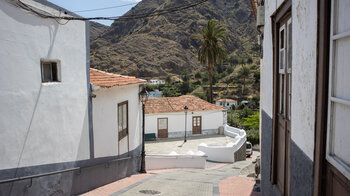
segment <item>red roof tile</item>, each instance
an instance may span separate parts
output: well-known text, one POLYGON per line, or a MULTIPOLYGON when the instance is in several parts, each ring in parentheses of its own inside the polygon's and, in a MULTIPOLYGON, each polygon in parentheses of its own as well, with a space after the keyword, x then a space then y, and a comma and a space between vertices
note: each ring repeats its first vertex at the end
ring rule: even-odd
POLYGON ((179 112, 184 112, 184 106, 188 106, 188 111, 197 111, 218 110, 223 110, 222 106, 217 106, 199 98, 191 95, 182 95, 184 96, 176 97, 170 97, 152 98, 148 98, 148 99, 145 105, 145 113, 148 114, 166 113, 179 112))
POLYGON ((135 78, 137 77, 132 76, 128 76, 111 73, 92 68, 90 68, 90 81, 93 85, 103 87, 107 87, 120 86, 134 84, 141 84, 146 82, 146 80, 135 78))

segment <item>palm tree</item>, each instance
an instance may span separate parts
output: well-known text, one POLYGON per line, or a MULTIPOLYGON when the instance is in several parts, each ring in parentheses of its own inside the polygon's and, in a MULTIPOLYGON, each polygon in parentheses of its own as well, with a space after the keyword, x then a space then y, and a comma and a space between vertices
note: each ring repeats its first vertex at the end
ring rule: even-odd
POLYGON ((222 41, 228 40, 227 35, 226 29, 222 26, 217 21, 213 20, 209 20, 206 27, 203 28, 200 34, 191 36, 192 38, 199 39, 201 43, 198 52, 198 59, 202 65, 207 65, 209 74, 210 92, 210 97, 209 102, 212 103, 213 101, 212 77, 213 67, 216 64, 222 63, 222 61, 226 56, 226 48, 222 41))
POLYGON ((244 65, 240 68, 239 73, 240 77, 244 78, 243 79, 242 91, 242 95, 244 95, 245 87, 246 83, 246 79, 248 78, 250 74, 250 71, 249 67, 248 67, 244 65))

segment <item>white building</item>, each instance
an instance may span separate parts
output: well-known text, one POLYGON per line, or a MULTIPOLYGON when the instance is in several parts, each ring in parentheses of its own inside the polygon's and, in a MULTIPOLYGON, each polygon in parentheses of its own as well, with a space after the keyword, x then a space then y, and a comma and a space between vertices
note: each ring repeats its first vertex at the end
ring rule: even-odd
MULTIPOLYGON (((93 121, 94 135, 94 154, 96 158, 115 156, 135 157, 141 153, 142 132, 141 129, 142 124, 141 119, 141 101, 139 95, 140 89, 140 85, 147 81, 133 77, 109 73, 95 69, 90 68, 90 79, 92 86, 94 97, 92 100, 93 121)), ((139 164, 138 160, 135 160, 134 164, 139 164)))
POLYGON ((350 101, 350 54, 350 0, 265 0, 263 4, 259 1, 252 1, 253 9, 258 11, 258 22, 260 17, 264 17, 263 44, 263 57, 261 67, 261 183, 262 195, 350 195, 350 101), (265 15, 261 11, 265 10, 265 15))
MULTIPOLYGON (((73 20, 68 21, 56 18, 49 19, 44 15, 52 17, 59 16, 80 17, 47 1, 41 0, 27 0, 17 1, 0 1, 0 92, 0 195, 76 195, 124 177, 138 171, 140 163, 139 159, 140 143, 139 121, 140 117, 138 93, 138 85, 130 85, 130 88, 125 88, 114 100, 103 93, 113 96, 117 88, 112 87, 108 89, 101 88, 95 91, 96 96, 94 108, 96 113, 93 120, 92 102, 89 77, 89 27, 88 22, 73 20), (117 111, 117 105, 112 105, 120 100, 127 100, 129 104, 129 117, 134 121, 127 126, 128 142, 124 138, 118 143, 118 130, 115 121, 110 120, 111 110, 117 111), (106 104, 112 104, 111 108, 103 108, 106 105, 101 105, 106 114, 99 107, 101 99, 106 99, 106 104), (114 127, 109 125, 114 122, 114 127)), ((129 77, 124 80, 129 81, 129 77)))
MULTIPOLYGON (((89 77, 88 73, 89 61, 89 28, 88 23, 81 21, 68 21, 43 18, 31 11, 25 10, 18 6, 30 5, 33 10, 52 16, 77 16, 46 1, 26 1, 24 5, 18 1, 0 1, 0 64, 1 68, 0 77, 0 150, 1 154, 0 165, 0 180, 4 181, 32 175, 40 175, 49 172, 59 172, 55 174, 39 178, 33 178, 31 184, 29 179, 0 184, 0 195, 49 195, 59 190, 62 194, 67 195, 81 192, 87 189, 86 183, 81 183, 81 188, 76 185, 72 177, 75 170, 70 172, 63 172, 63 170, 75 168, 88 163, 93 156, 91 148, 91 135, 89 109, 89 77)), ((76 178, 85 178, 81 176, 76 178)))
POLYGON ((151 79, 148 84, 147 82, 147 84, 152 85, 164 84, 166 83, 162 80, 155 79, 151 79))
POLYGON ((221 127, 225 124, 223 108, 210 103, 192 95, 182 95, 184 96, 175 97, 148 98, 145 107, 145 111, 146 115, 145 120, 145 130, 146 134, 153 133, 159 138, 183 137, 185 132, 185 123, 186 127, 187 135, 206 134, 217 134, 219 127, 221 127), (185 114, 186 110, 183 107, 188 106, 187 115, 187 119, 185 114))
POLYGON ((236 100, 228 99, 220 99, 216 101, 216 105, 219 106, 225 107, 226 109, 230 109, 234 108, 232 106, 237 107, 237 102, 236 100))

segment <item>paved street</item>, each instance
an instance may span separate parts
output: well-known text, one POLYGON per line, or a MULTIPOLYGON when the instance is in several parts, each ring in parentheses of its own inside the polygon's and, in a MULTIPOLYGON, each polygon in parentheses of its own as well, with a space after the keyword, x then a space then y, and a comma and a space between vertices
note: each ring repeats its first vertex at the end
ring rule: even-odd
POLYGON ((204 169, 172 169, 148 171, 147 174, 137 174, 104 186, 82 195, 85 196, 99 196, 103 195, 124 196, 138 196, 153 195, 180 196, 189 195, 193 196, 218 195, 224 196, 228 195, 232 196, 258 196, 259 192, 254 192, 255 180, 252 176, 254 168, 252 161, 258 153, 254 151, 253 158, 231 164, 208 162, 208 168, 204 169))
MULTIPOLYGON (((232 164, 224 163, 207 162, 206 169, 177 169, 155 170, 147 171, 147 174, 137 174, 120 180, 96 189, 82 195, 85 196, 99 196, 103 195, 122 196, 138 196, 153 195, 176 196, 213 196, 217 195, 226 196, 254 196, 260 193, 253 191, 260 189, 255 185, 254 172, 254 166, 252 162, 259 154, 259 152, 254 151, 252 158, 247 158, 247 160, 238 162, 232 164)), ((225 145, 229 142, 234 142, 233 138, 220 135, 209 135, 207 136, 196 136, 187 138, 187 142, 183 145, 183 138, 171 139, 159 139, 156 141, 146 142, 146 154, 168 154, 173 151, 179 154, 185 154, 190 150, 196 153, 198 144, 203 142, 209 145, 225 145)))

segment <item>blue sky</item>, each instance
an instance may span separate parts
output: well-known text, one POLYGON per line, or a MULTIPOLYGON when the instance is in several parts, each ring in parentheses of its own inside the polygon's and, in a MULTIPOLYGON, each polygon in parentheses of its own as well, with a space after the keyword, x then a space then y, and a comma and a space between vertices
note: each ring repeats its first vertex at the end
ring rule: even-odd
MULTIPOLYGON (((51 2, 59 6, 67 9, 68 10, 75 12, 80 15, 84 17, 92 17, 101 16, 105 17, 114 16, 120 16, 127 12, 128 11, 133 7, 137 4, 136 3, 142 1, 140 0, 48 0, 51 2), (81 12, 77 11, 96 9, 117 6, 121 6, 123 5, 127 5, 126 6, 115 8, 95 11, 81 12)), ((109 25, 114 21, 95 21, 106 25, 109 25)))

